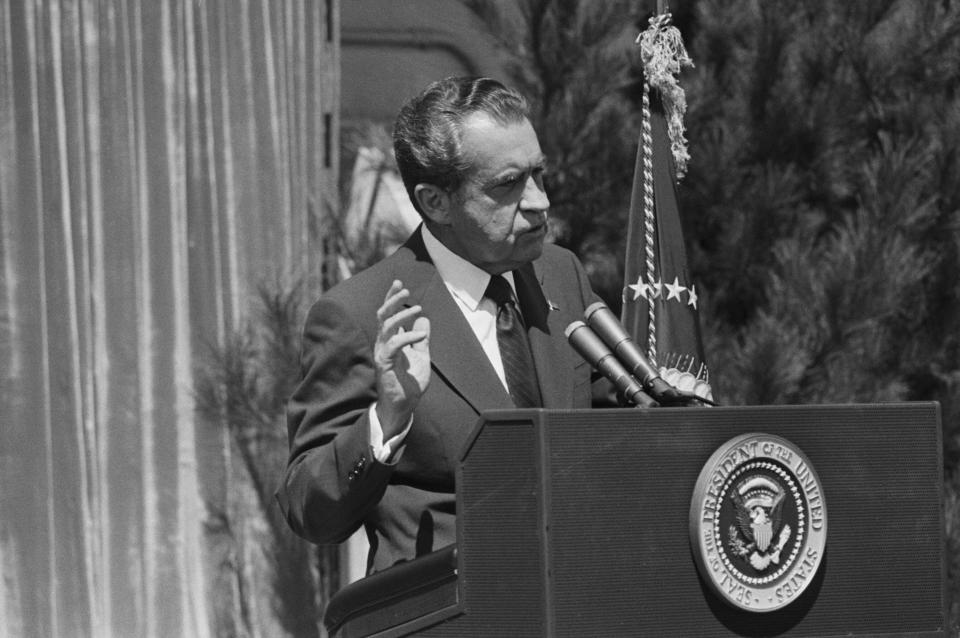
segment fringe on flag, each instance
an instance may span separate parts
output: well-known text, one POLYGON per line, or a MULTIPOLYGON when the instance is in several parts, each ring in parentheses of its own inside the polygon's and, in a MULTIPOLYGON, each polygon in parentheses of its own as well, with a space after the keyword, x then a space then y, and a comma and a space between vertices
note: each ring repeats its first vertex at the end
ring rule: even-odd
POLYGON ((640 45, 645 81, 659 92, 666 116, 672 153, 678 181, 685 175, 689 156, 683 118, 687 107, 684 90, 680 87, 677 76, 683 67, 694 67, 693 63, 686 50, 679 30, 670 24, 672 14, 664 13, 650 18, 648 28, 638 35, 636 42, 640 45))

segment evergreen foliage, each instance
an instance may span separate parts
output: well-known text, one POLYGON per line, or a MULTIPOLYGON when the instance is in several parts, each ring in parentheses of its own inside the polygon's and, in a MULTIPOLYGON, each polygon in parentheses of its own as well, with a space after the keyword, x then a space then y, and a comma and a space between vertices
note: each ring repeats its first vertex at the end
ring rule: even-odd
POLYGON ((956 335, 945 328, 957 319, 958 162, 956 149, 946 141, 960 138, 956 84, 958 77, 958 6, 887 1, 866 3, 701 3, 690 21, 688 43, 697 66, 686 83, 690 105, 688 117, 693 165, 681 191, 681 208, 686 216, 693 270, 702 281, 710 312, 703 320, 716 350, 712 359, 724 396, 736 403, 871 401, 945 397, 930 387, 941 371, 956 369, 956 335), (763 368, 750 367, 755 355, 770 347, 780 348, 782 361, 772 378, 763 368))

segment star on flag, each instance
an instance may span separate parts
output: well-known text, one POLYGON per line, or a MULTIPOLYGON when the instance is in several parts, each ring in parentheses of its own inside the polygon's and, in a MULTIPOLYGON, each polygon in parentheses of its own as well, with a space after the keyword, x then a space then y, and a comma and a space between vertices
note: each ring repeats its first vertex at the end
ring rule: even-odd
POLYGON ((630 284, 626 287, 633 291, 633 295, 632 300, 635 301, 643 297, 649 296, 649 285, 642 280, 642 278, 638 278, 637 282, 633 284, 630 284))
POLYGON ((692 285, 688 290, 689 295, 688 304, 696 310, 697 308, 698 295, 696 293, 695 289, 695 285, 692 285))
MULTIPOLYGON (((659 282, 646 283, 640 276, 634 284, 630 284, 626 287, 632 291, 632 300, 636 301, 642 298, 656 299, 662 294, 662 284, 659 282)), ((626 299, 626 290, 624 296, 626 299)))
POLYGON ((650 298, 652 299, 656 299, 662 296, 662 291, 663 285, 661 281, 657 281, 650 284, 651 291, 650 298))
POLYGON ((668 291, 668 295, 666 299, 668 301, 671 299, 676 299, 680 302, 680 293, 687 289, 686 287, 679 285, 678 277, 675 277, 672 284, 665 284, 668 291))

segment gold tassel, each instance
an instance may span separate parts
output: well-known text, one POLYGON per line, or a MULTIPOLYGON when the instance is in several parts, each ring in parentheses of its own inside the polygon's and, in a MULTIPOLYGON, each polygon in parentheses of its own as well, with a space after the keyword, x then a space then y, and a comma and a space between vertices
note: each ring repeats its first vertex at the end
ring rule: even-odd
POLYGON ((683 120, 686 109, 685 93, 679 84, 677 77, 683 67, 694 67, 693 63, 686 51, 679 30, 670 24, 671 14, 665 13, 650 18, 650 26, 638 36, 636 42, 640 44, 642 61, 646 84, 659 91, 667 122, 670 141, 678 180, 685 175, 689 156, 683 120))

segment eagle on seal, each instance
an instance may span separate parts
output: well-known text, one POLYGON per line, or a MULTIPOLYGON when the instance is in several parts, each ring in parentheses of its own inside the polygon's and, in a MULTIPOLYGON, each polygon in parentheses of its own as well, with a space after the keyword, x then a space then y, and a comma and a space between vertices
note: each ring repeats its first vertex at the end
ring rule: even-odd
MULTIPOLYGON (((732 492, 731 498, 736 506, 736 518, 741 534, 761 553, 767 552, 775 535, 781 526, 782 509, 785 493, 777 483, 764 476, 752 476, 741 482, 732 492)), ((778 553, 780 548, 779 544, 773 549, 778 553)), ((773 558, 773 562, 778 562, 778 556, 773 558)))

